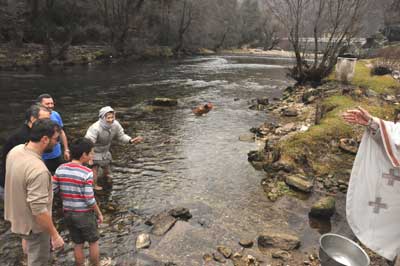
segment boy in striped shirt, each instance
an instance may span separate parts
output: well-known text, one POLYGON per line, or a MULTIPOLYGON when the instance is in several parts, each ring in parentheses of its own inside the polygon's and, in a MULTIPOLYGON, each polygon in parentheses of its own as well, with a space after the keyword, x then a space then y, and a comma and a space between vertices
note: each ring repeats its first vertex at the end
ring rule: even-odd
POLYGON ((98 245, 99 234, 97 228, 97 222, 100 223, 103 221, 103 217, 94 197, 93 186, 93 175, 92 170, 82 165, 93 161, 93 144, 89 139, 82 138, 75 141, 70 146, 71 157, 72 161, 64 164, 58 167, 53 178, 53 189, 54 193, 59 192, 63 202, 63 206, 65 222, 70 234, 72 240, 75 245, 74 250, 75 261, 77 266, 83 266, 85 260, 84 249, 83 251, 85 241, 89 242, 89 252, 91 265, 99 266, 99 243, 98 245))

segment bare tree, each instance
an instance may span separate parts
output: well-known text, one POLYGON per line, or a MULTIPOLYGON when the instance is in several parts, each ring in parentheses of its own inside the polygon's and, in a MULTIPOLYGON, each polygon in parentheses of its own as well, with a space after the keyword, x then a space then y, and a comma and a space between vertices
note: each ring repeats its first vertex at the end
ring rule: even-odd
POLYGON ((360 28, 360 20, 368 4, 367 0, 271 0, 267 2, 271 10, 286 29, 289 34, 288 40, 292 45, 296 61, 296 65, 291 69, 290 74, 294 79, 300 83, 310 82, 319 82, 324 78, 329 75, 336 63, 337 57, 344 49, 347 45, 349 40, 356 36, 360 28), (306 60, 306 52, 310 43, 312 39, 313 48, 311 53, 313 54, 311 63, 306 60))
POLYGON ((38 1, 31 2, 31 11, 33 15, 30 15, 31 21, 31 25, 35 38, 43 42, 46 48, 46 52, 43 59, 45 63, 49 63, 55 59, 62 60, 66 59, 67 53, 73 39, 74 34, 80 23, 83 16, 82 12, 77 6, 76 1, 70 0, 46 0, 39 8, 38 1))
POLYGON ((138 13, 142 6, 145 0, 96 0, 98 9, 103 19, 104 26, 108 28, 110 32, 110 42, 112 46, 113 46, 117 53, 121 55, 125 53, 125 45, 129 35, 132 25, 133 20, 138 13))
POLYGON ((162 27, 161 36, 161 44, 168 45, 169 45, 170 41, 170 26, 171 8, 172 2, 175 0, 161 0, 161 11, 162 9, 161 20, 162 27))
POLYGON ((192 15, 193 7, 193 6, 190 0, 183 0, 181 13, 179 26, 178 31, 178 39, 177 44, 174 49, 175 53, 180 53, 184 45, 184 36, 192 22, 193 18, 193 13, 192 15))

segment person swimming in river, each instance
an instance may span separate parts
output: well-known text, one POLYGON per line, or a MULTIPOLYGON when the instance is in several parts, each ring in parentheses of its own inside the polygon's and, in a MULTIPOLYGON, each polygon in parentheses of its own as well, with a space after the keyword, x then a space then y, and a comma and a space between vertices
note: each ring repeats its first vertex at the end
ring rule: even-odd
POLYGON ((212 104, 208 102, 209 103, 203 104, 205 105, 200 105, 193 109, 192 110, 193 113, 197 116, 202 116, 202 115, 207 113, 211 110, 213 109, 213 105, 212 104))

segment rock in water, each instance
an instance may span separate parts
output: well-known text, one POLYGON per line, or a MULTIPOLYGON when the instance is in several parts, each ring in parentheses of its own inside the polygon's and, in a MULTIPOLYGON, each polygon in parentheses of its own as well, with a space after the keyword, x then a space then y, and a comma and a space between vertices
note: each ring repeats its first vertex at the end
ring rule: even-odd
POLYGON ((229 258, 232 254, 232 249, 228 247, 224 246, 220 245, 222 246, 217 246, 218 253, 219 251, 225 258, 229 258))
POLYGON ((150 236, 147 234, 141 234, 137 237, 136 242, 136 248, 139 249, 146 248, 150 247, 151 243, 150 236))
POLYGON ((177 207, 169 211, 169 214, 175 218, 181 220, 187 221, 192 218, 192 214, 190 213, 189 209, 181 207, 177 207))
POLYGON ((166 211, 164 211, 154 216, 149 220, 145 222, 148 225, 153 225, 152 232, 155 235, 161 236, 163 235, 176 223, 177 219, 172 216, 166 211))
POLYGON ((176 106, 178 105, 178 101, 176 99, 166 98, 156 98, 150 101, 150 105, 159 106, 176 106))
POLYGON ((239 243, 242 247, 247 248, 251 248, 253 245, 253 240, 249 239, 240 239, 239 243))
POLYGON ((312 207, 310 213, 311 216, 325 218, 330 218, 335 212, 335 198, 330 196, 329 196, 319 199, 312 207))

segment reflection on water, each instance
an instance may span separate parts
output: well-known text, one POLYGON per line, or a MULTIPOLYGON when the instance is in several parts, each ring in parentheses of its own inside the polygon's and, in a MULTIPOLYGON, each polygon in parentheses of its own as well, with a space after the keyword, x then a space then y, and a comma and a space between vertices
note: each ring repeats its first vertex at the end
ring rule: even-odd
MULTIPOLYGON (((118 265, 137 259, 141 256, 157 257, 167 261, 174 261, 181 265, 201 265, 201 256, 220 243, 234 247, 241 237, 256 238, 257 234, 282 216, 282 211, 271 208, 272 204, 266 198, 259 183, 264 174, 255 170, 247 163, 247 151, 258 148, 255 143, 238 142, 238 136, 268 119, 267 113, 248 110, 249 100, 258 97, 279 97, 282 89, 290 83, 285 77, 285 66, 291 62, 279 58, 273 59, 238 56, 205 57, 165 62, 148 62, 118 66, 101 66, 87 69, 71 68, 60 72, 40 73, 21 78, 20 73, 1 73, 0 78, 0 118, 3 126, 0 130, 0 139, 2 143, 13 129, 22 123, 23 111, 37 95, 46 92, 52 94, 56 101, 56 110, 62 114, 66 127, 66 131, 70 138, 83 136, 88 126, 96 120, 98 109, 105 105, 112 105, 117 111, 117 116, 128 134, 144 136, 145 142, 136 146, 114 145, 112 149, 114 160, 112 168, 113 184, 112 189, 102 193, 98 198, 105 213, 105 223, 101 227, 101 249, 103 257, 109 257, 118 265), (179 245, 174 246, 162 239, 155 239, 151 249, 137 254, 134 245, 137 233, 149 229, 143 223, 143 219, 161 210, 177 206, 189 207, 193 215, 189 225, 176 226, 184 233, 179 245), (171 108, 147 108, 145 101, 155 97, 170 97, 179 99, 179 106, 171 108), (214 108, 207 116, 195 117, 190 108, 204 102, 213 102, 214 108)), ((0 249, 5 265, 13 265, 21 259, 18 239, 8 231, 0 235, 0 249)), ((72 248, 70 243, 54 265, 64 265, 73 261, 72 248)), ((308 223, 305 218, 300 223, 308 223)))

